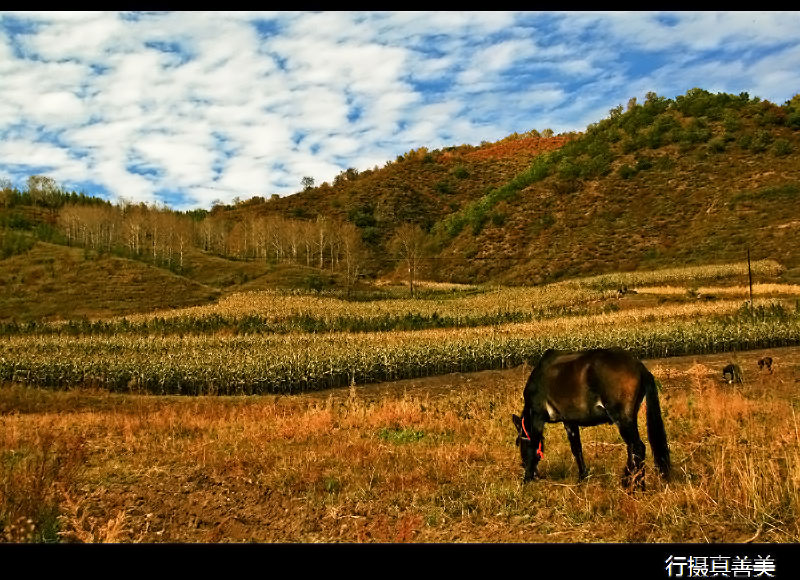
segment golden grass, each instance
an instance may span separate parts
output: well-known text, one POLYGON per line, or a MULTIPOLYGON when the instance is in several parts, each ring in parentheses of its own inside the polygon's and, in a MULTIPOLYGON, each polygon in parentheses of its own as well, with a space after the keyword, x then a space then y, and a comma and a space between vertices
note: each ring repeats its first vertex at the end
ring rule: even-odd
POLYGON ((0 322, 41 320, 46 319, 78 319, 82 317, 104 317, 178 307, 210 302, 218 296, 216 289, 136 261, 107 256, 87 259, 82 250, 38 241, 30 251, 4 260, 0 269, 0 322))
MULTIPOLYGON (((753 297, 794 296, 800 296, 800 284, 754 283, 753 288, 753 297)), ((718 296, 747 298, 749 294, 749 286, 745 285, 735 286, 700 286, 693 290, 700 296, 718 296)), ((687 286, 649 286, 637 288, 636 291, 640 294, 671 295, 687 295, 687 286)))
MULTIPOLYGON (((130 322, 141 322, 157 318, 175 318, 219 316, 234 318, 252 315, 259 315, 274 320, 282 320, 295 316, 307 316, 323 320, 342 318, 366 318, 415 313, 427 316, 435 314, 457 318, 503 312, 530 312, 539 307, 554 307, 580 304, 610 296, 612 293, 580 288, 557 286, 527 288, 489 288, 479 294, 451 298, 422 300, 406 298, 397 298, 363 302, 354 302, 331 296, 293 295, 271 290, 232 293, 213 304, 179 309, 164 310, 125 316, 130 322)), ((436 287, 440 290, 456 285, 447 284, 420 283, 421 287, 436 287)))
MULTIPOLYGON (((58 506, 56 538, 66 542, 233 542, 240 541, 339 542, 517 542, 739 542, 762 530, 758 541, 800 542, 800 442, 795 378, 800 349, 783 349, 771 353, 776 360, 775 374, 757 374, 755 362, 762 353, 738 353, 737 360, 748 371, 744 384, 733 387, 722 383, 717 356, 648 361, 662 386, 661 403, 672 451, 674 479, 666 485, 657 478, 648 447, 646 493, 627 493, 619 486, 625 452, 620 436, 611 425, 582 430, 586 462, 592 471, 588 482, 576 484, 576 468, 561 425, 548 425, 546 454, 540 468, 546 479, 523 485, 510 414, 520 410, 522 386, 529 368, 412 380, 289 397, 169 397, 118 395, 78 391, 41 391, 7 383, 0 388, 0 408, 4 409, 0 441, 3 532, 14 541, 42 539, 41 529, 20 533, 29 518, 36 526, 47 523, 33 505, 7 501, 31 485, 35 470, 12 469, 9 457, 28 457, 31 465, 72 465, 70 469, 51 469, 41 482, 50 484, 41 501, 58 506)), ((639 429, 646 434, 642 412, 639 429)))

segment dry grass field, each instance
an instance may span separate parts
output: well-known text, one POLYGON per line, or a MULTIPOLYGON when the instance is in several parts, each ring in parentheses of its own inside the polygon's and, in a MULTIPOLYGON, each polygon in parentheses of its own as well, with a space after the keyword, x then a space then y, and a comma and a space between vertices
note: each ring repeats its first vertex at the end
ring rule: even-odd
MULTIPOLYGON (((673 479, 665 484, 656 475, 648 446, 646 492, 627 492, 619 486, 626 450, 613 426, 582 429, 585 459, 592 472, 587 482, 576 484, 577 471, 561 424, 546 426, 546 454, 539 468, 545 479, 524 484, 510 413, 520 411, 528 367, 400 381, 287 396, 190 397, 120 394, 81 389, 48 390, 8 383, 0 385, 0 518, 7 522, 1 541, 123 542, 569 542, 800 542, 800 348, 779 349, 644 361, 657 378, 673 462, 673 479), (742 368, 744 383, 729 385, 722 380, 721 368, 732 360, 742 368), (759 372, 756 361, 767 353, 775 360, 774 373, 759 372)), ((645 437, 643 411, 639 428, 645 437)))

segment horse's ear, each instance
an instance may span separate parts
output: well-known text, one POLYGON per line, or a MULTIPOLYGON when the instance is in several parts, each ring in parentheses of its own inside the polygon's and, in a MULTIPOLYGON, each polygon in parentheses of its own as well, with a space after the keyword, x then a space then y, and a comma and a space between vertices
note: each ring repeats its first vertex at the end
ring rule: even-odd
POLYGON ((515 414, 512 414, 512 421, 514 424, 518 432, 522 431, 522 421, 520 417, 515 414))

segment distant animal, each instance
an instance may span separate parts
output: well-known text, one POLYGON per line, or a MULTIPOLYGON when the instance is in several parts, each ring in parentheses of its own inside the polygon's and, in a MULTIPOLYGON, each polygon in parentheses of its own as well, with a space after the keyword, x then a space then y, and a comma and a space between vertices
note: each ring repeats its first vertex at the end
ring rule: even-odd
POLYGON ((624 286, 619 287, 617 293, 618 298, 621 298, 627 294, 637 294, 639 293, 635 290, 629 289, 626 285, 622 285, 624 286))
POLYGON ((725 379, 729 385, 735 382, 742 385, 742 376, 740 367, 734 363, 730 363, 724 367, 722 372, 724 381, 725 379))
POLYGON ((642 401, 646 396, 647 408, 647 431, 656 466, 665 480, 670 475, 670 454, 654 377, 640 360, 623 350, 601 348, 575 352, 547 350, 531 372, 523 391, 524 406, 521 415, 512 414, 512 420, 517 432, 516 444, 519 448, 526 482, 538 477, 538 464, 544 453, 544 423, 563 423, 578 467, 578 481, 585 479, 588 473, 583 456, 579 428, 611 423, 615 424, 627 446, 627 460, 622 483, 626 487, 644 488, 644 465, 646 449, 639 435, 637 416, 642 401))
POLYGON ((773 360, 771 357, 767 356, 759 359, 758 363, 759 371, 761 371, 765 369, 768 370, 770 374, 773 372, 772 368, 773 360))

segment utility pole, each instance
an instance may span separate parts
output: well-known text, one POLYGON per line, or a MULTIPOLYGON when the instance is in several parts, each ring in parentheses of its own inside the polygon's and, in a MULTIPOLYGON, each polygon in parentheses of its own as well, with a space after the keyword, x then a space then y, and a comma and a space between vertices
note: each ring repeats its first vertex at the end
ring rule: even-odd
POLYGON ((752 275, 750 257, 750 249, 748 246, 747 253, 748 270, 749 284, 749 290, 750 306, 752 309, 753 305, 752 284, 752 275))

